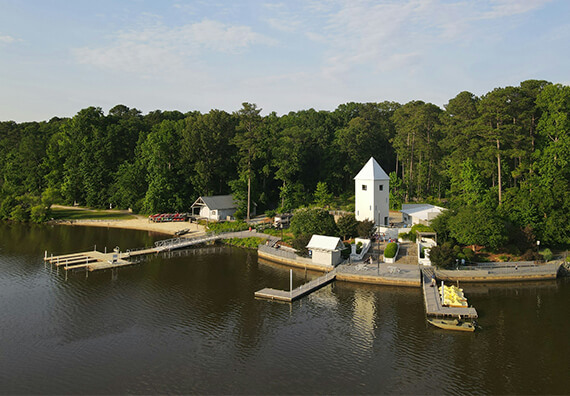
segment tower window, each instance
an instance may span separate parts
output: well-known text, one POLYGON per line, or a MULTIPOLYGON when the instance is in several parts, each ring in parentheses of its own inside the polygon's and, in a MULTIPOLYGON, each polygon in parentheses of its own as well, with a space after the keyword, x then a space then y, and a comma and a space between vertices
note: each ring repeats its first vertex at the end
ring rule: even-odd
POLYGON ((367 185, 362 185, 362 190, 365 191, 367 190, 367 185))
POLYGON ((383 184, 380 184, 379 187, 379 191, 383 191, 383 184))

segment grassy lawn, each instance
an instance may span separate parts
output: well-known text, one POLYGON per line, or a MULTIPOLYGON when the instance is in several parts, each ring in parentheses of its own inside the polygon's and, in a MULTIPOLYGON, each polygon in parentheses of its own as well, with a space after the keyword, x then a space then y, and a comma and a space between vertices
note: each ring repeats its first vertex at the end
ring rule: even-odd
POLYGON ((57 220, 127 220, 136 218, 136 216, 132 214, 115 211, 103 210, 81 209, 75 209, 57 208, 51 208, 51 217, 57 220))

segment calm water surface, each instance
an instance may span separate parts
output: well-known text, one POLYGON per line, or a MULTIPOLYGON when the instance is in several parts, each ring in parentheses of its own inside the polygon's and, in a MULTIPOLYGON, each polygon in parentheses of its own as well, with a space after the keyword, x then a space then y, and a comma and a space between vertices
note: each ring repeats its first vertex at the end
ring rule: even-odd
MULTIPOLYGON (((482 329, 474 334, 450 333, 426 325, 421 290, 361 285, 337 282, 291 305, 253 299, 253 292, 264 287, 288 289, 289 269, 259 262, 255 252, 225 247, 194 248, 177 257, 154 257, 137 266, 93 273, 75 272, 69 275, 43 265, 44 250, 58 254, 119 245, 123 249, 146 246, 163 236, 141 232, 99 228, 16 225, 0 224, 0 392, 4 394, 151 394, 162 393, 239 394, 523 394, 568 394, 570 304, 570 284, 567 279, 545 283, 463 286, 470 302, 479 310, 482 329)), ((294 271, 295 286, 317 274, 294 271)))

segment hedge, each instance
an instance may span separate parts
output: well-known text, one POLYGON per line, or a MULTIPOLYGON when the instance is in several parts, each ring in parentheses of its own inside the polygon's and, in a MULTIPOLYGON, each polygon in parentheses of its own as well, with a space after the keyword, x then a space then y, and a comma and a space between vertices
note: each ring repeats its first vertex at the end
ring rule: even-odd
POLYGON ((384 251, 384 257, 387 258, 394 258, 396 254, 398 247, 397 243, 393 242, 389 243, 384 251))

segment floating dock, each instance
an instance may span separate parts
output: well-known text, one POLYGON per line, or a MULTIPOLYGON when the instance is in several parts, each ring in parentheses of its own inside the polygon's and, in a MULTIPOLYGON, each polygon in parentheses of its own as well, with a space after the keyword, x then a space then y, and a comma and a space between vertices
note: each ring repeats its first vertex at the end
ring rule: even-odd
POLYGON ((474 319, 479 318, 476 309, 472 307, 446 307, 442 305, 441 299, 437 285, 432 287, 432 276, 434 276, 434 272, 433 268, 422 268, 423 291, 426 313, 427 317, 455 318, 474 319))
POLYGON ((272 238, 266 234, 259 234, 254 231, 243 231, 241 232, 235 232, 216 234, 208 234, 190 238, 181 237, 158 241, 151 247, 127 250, 126 252, 113 251, 108 253, 96 251, 97 250, 62 255, 54 256, 48 256, 47 250, 44 257, 44 261, 67 270, 83 269, 90 271, 110 269, 136 264, 139 261, 131 259, 141 256, 165 252, 223 239, 234 238, 244 238, 253 236, 267 239, 272 238))
POLYGON ((259 298, 282 301, 291 302, 313 292, 334 281, 337 275, 336 270, 334 270, 309 282, 289 291, 279 290, 269 288, 265 288, 254 293, 255 297, 259 298))

